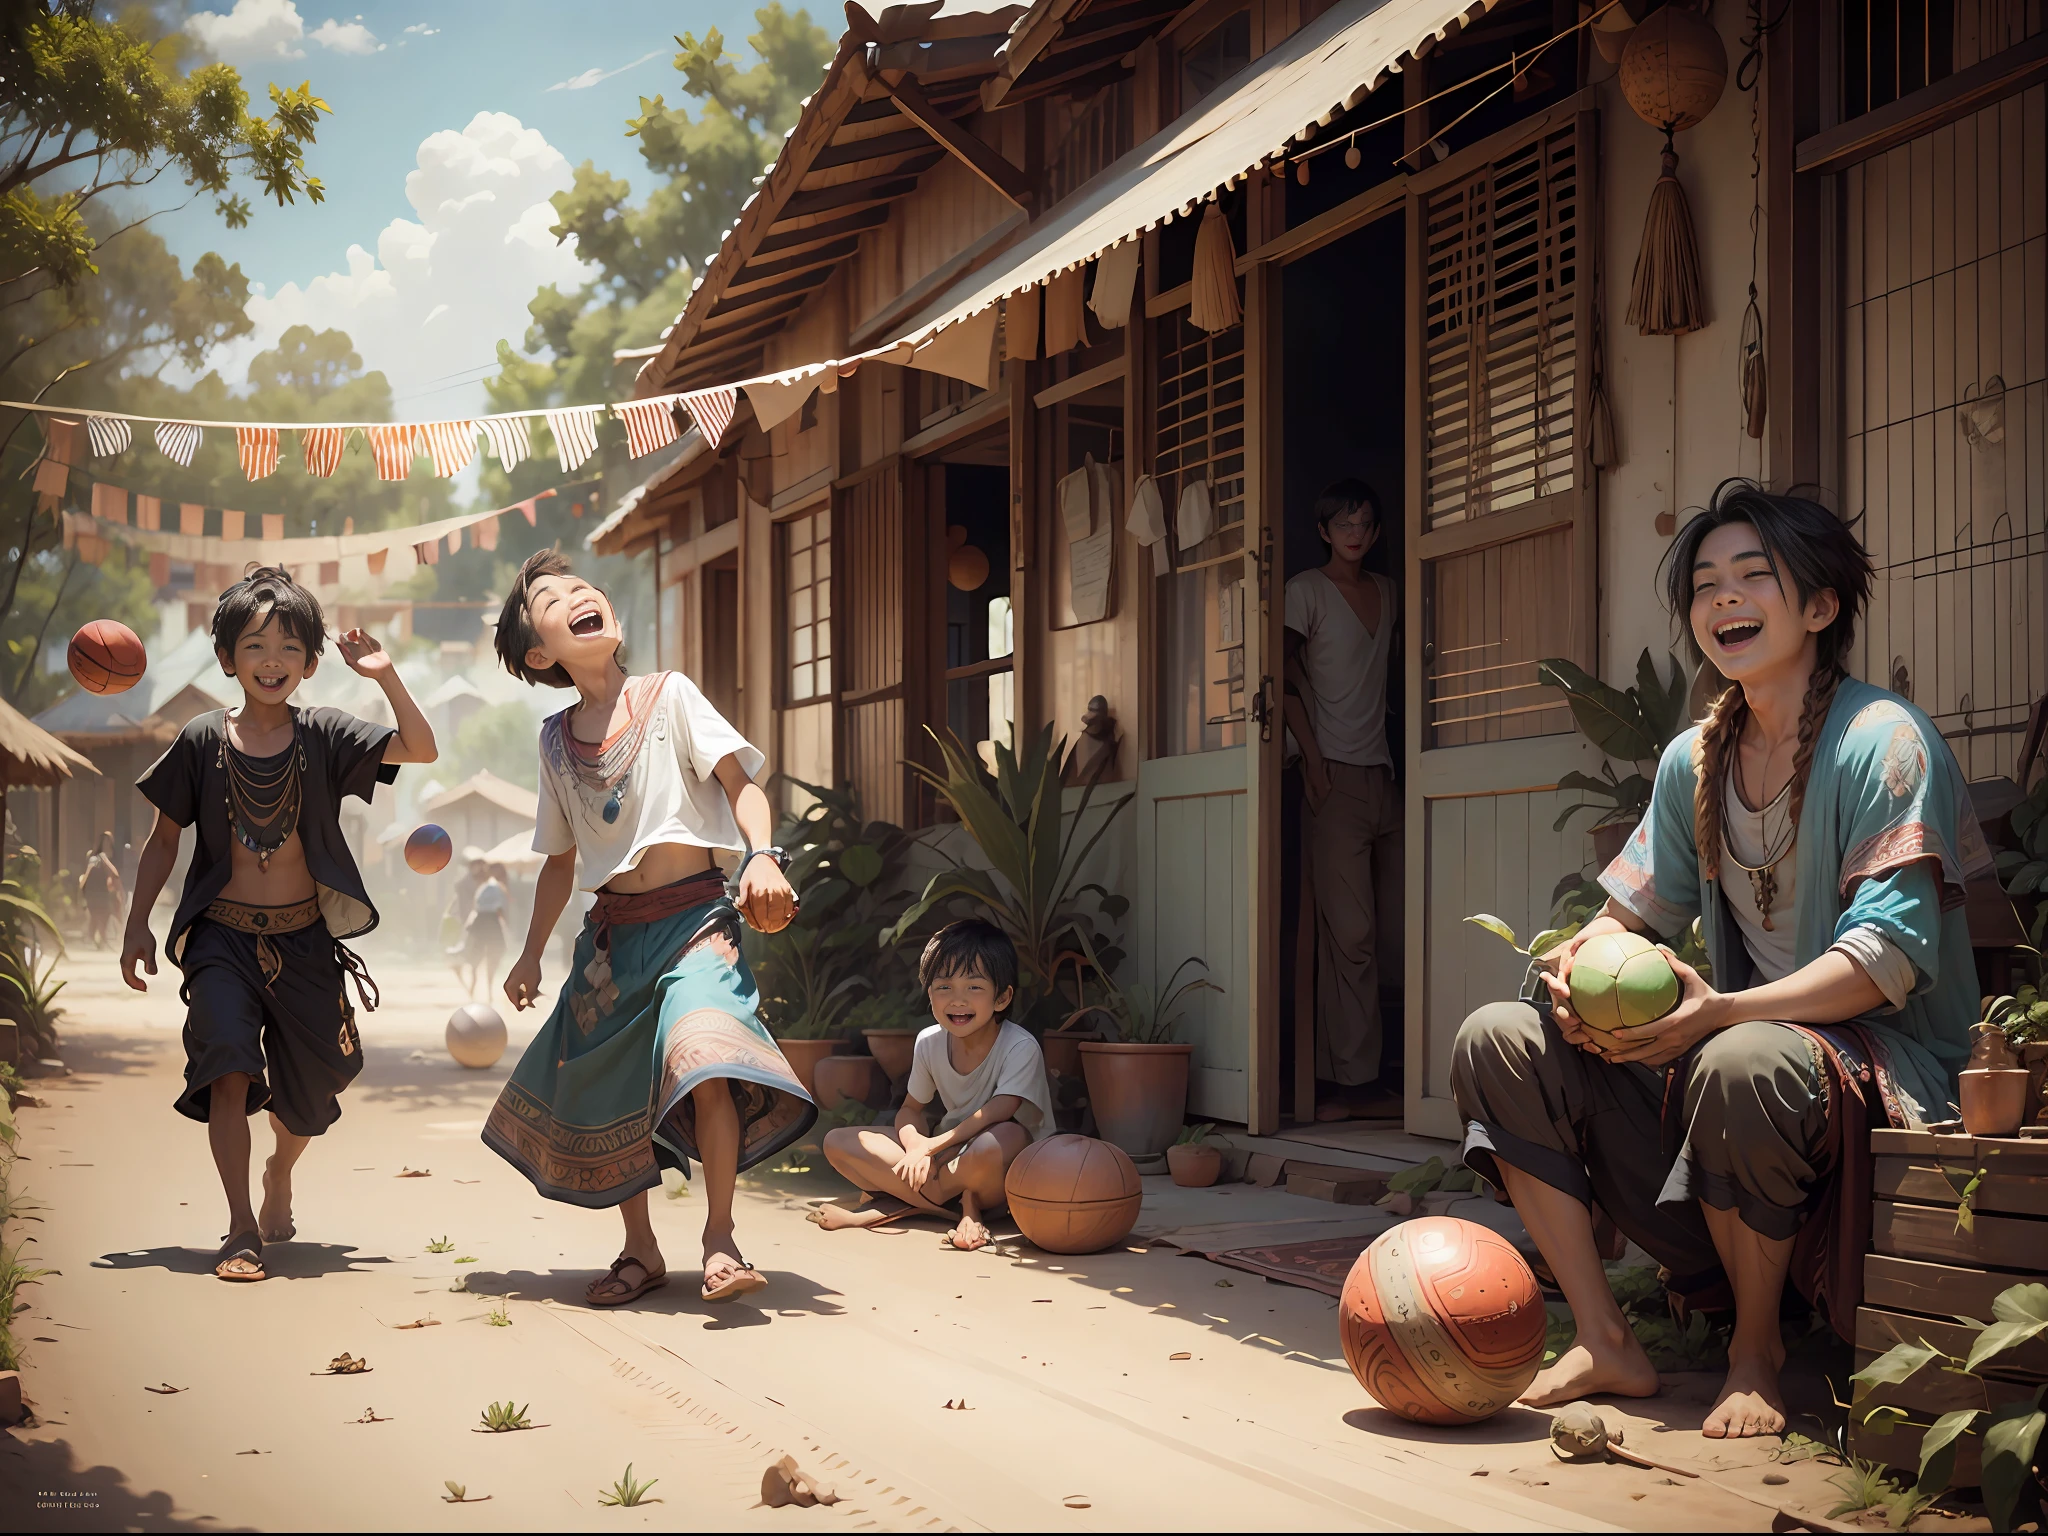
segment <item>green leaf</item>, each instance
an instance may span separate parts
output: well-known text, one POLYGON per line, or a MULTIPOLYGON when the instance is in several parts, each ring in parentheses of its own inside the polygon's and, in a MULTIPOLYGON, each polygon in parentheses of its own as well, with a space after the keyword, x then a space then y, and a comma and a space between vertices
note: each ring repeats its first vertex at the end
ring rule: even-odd
POLYGON ((2011 1532, 2017 1504, 2029 1478, 2048 1413, 2044 1413, 2043 1403, 2048 1397, 2048 1387, 2041 1388, 2032 1399, 2009 1404, 1991 1413, 1990 1423, 1984 1428, 1981 1486, 1993 1531, 2011 1532))
POLYGON ((1958 1438, 1973 1427, 1981 1410, 1963 1409, 1942 1414, 1923 1437, 1917 1489, 1921 1494, 1931 1497, 1939 1494, 1949 1486, 1953 1473, 1958 1438))
POLYGON ((842 875, 856 887, 867 888, 882 874, 884 863, 881 853, 870 844, 857 844, 846 849, 838 858, 838 867, 842 875))
POLYGON ((1939 1352, 1923 1343, 1900 1342, 1848 1379, 1857 1385, 1851 1397, 1859 1401, 1868 1389, 1879 1385, 1903 1383, 1939 1356, 1939 1352))
POLYGON ((1877 1435, 1889 1435, 1898 1424, 1905 1421, 1908 1416, 1905 1410, 1896 1405, 1883 1404, 1872 1407, 1862 1418, 1862 1427, 1877 1435))
POLYGON ((1564 658, 1550 658, 1538 661, 1538 682, 1563 691, 1580 732, 1607 756, 1632 761, 1654 760, 1658 753, 1636 698, 1607 684, 1564 658))
POLYGON ((1974 1374, 1982 1365, 2004 1352, 2022 1345, 2048 1331, 2048 1285, 2032 1283, 2008 1287, 1995 1298, 1993 1311, 1996 1321, 1982 1332, 1974 1343, 1965 1369, 1974 1374))
POLYGON ((1521 953, 1527 953, 1519 944, 1514 929, 1502 920, 1490 914, 1481 913, 1468 916, 1462 920, 1496 936, 1521 953))

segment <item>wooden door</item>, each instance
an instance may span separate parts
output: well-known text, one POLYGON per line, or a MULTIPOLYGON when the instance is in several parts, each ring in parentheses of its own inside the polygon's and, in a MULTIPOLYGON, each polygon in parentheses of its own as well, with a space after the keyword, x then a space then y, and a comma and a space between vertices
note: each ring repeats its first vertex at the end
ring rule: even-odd
POLYGON ((1471 1008, 1515 993, 1524 963, 1510 948, 1462 919, 1491 911, 1527 935, 1543 926, 1559 876, 1579 871, 1586 857, 1582 833, 1552 831, 1557 812, 1577 798, 1554 788, 1563 771, 1597 766, 1559 695, 1536 682, 1536 662, 1557 655, 1596 667, 1596 496, 1586 437, 1597 237, 1596 116, 1583 112, 1513 129, 1449 159, 1410 185, 1407 600, 1408 888, 1407 967, 1406 1125, 1417 1134, 1455 1137, 1460 1125, 1450 1098, 1450 1045, 1471 1008))
POLYGON ((840 778, 853 786, 862 816, 903 824, 913 800, 906 765, 906 594, 915 589, 907 584, 899 465, 893 459, 837 492, 835 549, 839 626, 834 648, 839 659, 837 734, 840 778))

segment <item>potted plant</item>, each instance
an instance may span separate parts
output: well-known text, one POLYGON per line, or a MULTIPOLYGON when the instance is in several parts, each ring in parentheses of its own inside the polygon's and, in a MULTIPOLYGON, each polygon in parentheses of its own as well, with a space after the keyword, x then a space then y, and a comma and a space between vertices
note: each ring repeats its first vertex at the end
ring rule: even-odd
MULTIPOLYGON (((1983 1026, 1995 1026, 2002 1032, 2012 1064, 2026 1072, 2018 1124, 2048 1124, 2048 1002, 2035 984, 2021 984, 2015 993, 1986 1001, 1983 1026)), ((1979 1066, 1974 1049, 1970 1067, 1979 1066)), ((2000 1055, 1995 1050, 1985 1052, 1987 1058, 2000 1055)))
POLYGON ((1538 661, 1538 681, 1564 693, 1579 733, 1606 755, 1598 777, 1574 770, 1560 777, 1558 788, 1577 790, 1590 797, 1566 808, 1555 820, 1554 829, 1560 831, 1581 811, 1599 811, 1592 828, 1596 854, 1603 866, 1617 856, 1650 804, 1654 767, 1671 740, 1688 724, 1686 702, 1688 682, 1676 658, 1672 658, 1670 682, 1661 679, 1650 651, 1645 647, 1638 660, 1636 685, 1625 690, 1615 688, 1562 657, 1538 661), (1615 774, 1614 760, 1636 765, 1626 778, 1615 774))
POLYGON ((1221 1149, 1207 1142, 1206 1138, 1214 1128, 1213 1122, 1184 1127, 1175 1142, 1166 1152, 1169 1171, 1174 1183, 1180 1187, 1204 1188, 1214 1185, 1223 1169, 1223 1157, 1221 1149))
POLYGON ((874 991, 853 1006, 847 1015, 846 1030, 860 1035, 867 1044, 869 1053, 888 1079, 893 1092, 901 1089, 910 1074, 915 1040, 923 1028, 933 1022, 927 998, 920 992, 874 991))
POLYGON ((1192 993, 1205 990, 1221 993, 1223 989, 1203 976, 1180 980, 1190 966, 1207 968, 1199 958, 1189 957, 1178 966, 1159 994, 1141 984, 1121 988, 1099 967, 1094 975, 1103 997, 1097 1011, 1115 1028, 1117 1039, 1082 1042, 1078 1047, 1090 1104, 1101 1139, 1110 1141, 1134 1157, 1156 1157, 1174 1143, 1184 1120, 1193 1045, 1171 1040, 1174 1026, 1192 993))

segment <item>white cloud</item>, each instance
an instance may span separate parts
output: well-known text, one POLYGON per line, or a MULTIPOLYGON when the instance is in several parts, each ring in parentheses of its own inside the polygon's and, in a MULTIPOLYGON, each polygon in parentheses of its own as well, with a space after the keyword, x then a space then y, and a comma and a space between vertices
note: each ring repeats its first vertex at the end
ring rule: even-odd
POLYGON ((629 71, 660 56, 661 51, 647 53, 626 65, 609 71, 594 67, 547 87, 547 91, 581 90, 590 88, 604 81, 629 71))
POLYGON ((422 23, 410 25, 403 29, 405 35, 429 36, 438 35, 441 29, 422 23))
POLYGON ((248 360, 296 323, 348 332, 368 368, 382 370, 390 381, 400 417, 457 415, 486 408, 480 379, 493 361, 499 338, 518 344, 530 322, 526 307, 538 288, 551 282, 572 290, 589 276, 571 241, 559 246, 548 232, 557 216, 546 198, 572 184, 569 162, 540 134, 506 113, 480 112, 460 131, 439 131, 422 142, 405 190, 417 220, 395 219, 376 237, 374 253, 360 244, 349 246, 345 268, 250 298, 247 307, 255 333, 217 351, 208 363, 232 382, 245 376, 248 360))
POLYGON ((331 17, 309 32, 294 0, 237 0, 229 12, 199 11, 188 18, 184 29, 216 56, 230 63, 303 58, 307 40, 342 54, 365 55, 380 51, 383 46, 359 18, 351 22, 339 22, 331 17))

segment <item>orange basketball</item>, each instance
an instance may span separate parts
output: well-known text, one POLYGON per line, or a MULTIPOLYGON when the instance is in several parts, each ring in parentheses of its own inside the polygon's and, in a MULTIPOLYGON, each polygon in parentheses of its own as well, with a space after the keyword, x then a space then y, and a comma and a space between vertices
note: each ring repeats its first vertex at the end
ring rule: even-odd
POLYGON ((437 825, 424 824, 409 835, 404 846, 404 856, 409 866, 416 872, 423 874, 434 874, 446 867, 452 857, 453 845, 449 834, 437 825))
POLYGON ((1057 1134, 1026 1147, 1011 1164, 1004 1183, 1008 1207, 1024 1237, 1043 1250, 1067 1255, 1097 1252, 1121 1242, 1136 1224, 1142 1201, 1142 1182, 1130 1157, 1112 1143, 1074 1134, 1057 1134))
POLYGON ((1376 1239, 1356 1261, 1346 1280, 1340 1303, 1340 1336, 1346 1360, 1367 1392, 1387 1410, 1415 1422, 1439 1425, 1471 1424, 1490 1417, 1525 1392, 1541 1365, 1546 1321, 1540 1291, 1529 1265, 1505 1238, 1478 1224, 1450 1217, 1427 1217, 1402 1222, 1376 1239))
POLYGON ((88 622, 77 631, 70 641, 67 660, 70 672, 81 687, 96 694, 107 695, 124 693, 141 678, 147 667, 147 653, 135 631, 116 621, 103 619, 88 622))

